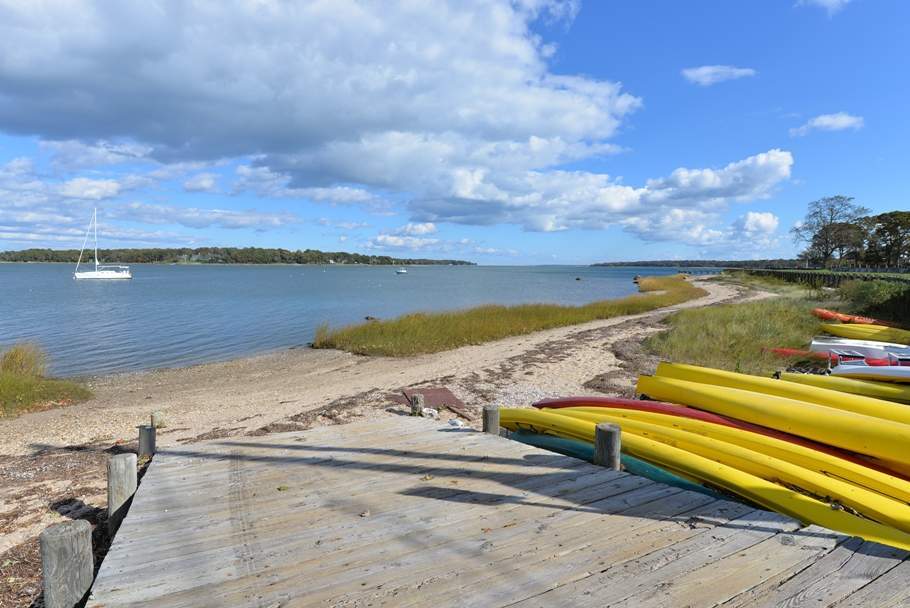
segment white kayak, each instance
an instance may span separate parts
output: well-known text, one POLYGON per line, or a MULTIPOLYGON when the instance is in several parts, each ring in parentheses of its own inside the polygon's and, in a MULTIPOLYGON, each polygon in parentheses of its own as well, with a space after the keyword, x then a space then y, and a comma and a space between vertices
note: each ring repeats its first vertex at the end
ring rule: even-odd
POLYGON ((831 375, 861 380, 884 381, 889 382, 910 383, 910 366, 869 366, 862 363, 854 362, 841 364, 831 369, 831 375))
POLYGON ((888 353, 900 357, 910 357, 910 346, 900 344, 867 340, 859 340, 828 336, 817 336, 811 341, 810 350, 814 352, 823 352, 848 353, 870 358, 887 358, 888 353))

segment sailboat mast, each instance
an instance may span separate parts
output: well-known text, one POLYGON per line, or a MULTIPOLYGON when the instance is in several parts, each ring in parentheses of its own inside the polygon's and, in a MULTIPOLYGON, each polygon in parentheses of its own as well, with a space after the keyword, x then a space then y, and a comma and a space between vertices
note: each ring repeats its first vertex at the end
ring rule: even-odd
POLYGON ((94 251, 95 265, 95 269, 97 272, 99 262, 98 259, 97 236, 97 208, 95 208, 93 212, 94 232, 94 251))

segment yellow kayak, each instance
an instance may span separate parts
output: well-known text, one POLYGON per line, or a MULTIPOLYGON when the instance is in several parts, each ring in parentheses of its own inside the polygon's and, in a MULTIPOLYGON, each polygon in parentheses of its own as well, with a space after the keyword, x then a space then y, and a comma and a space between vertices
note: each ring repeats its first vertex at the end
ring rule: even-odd
MULTIPOLYGON (((842 533, 910 551, 910 534, 857 516, 843 510, 833 509, 829 505, 790 489, 709 459, 656 441, 632 434, 623 434, 623 451, 655 465, 742 497, 754 503, 804 522, 817 524, 842 533)), ((593 442, 595 423, 537 410, 508 408, 500 410, 500 424, 511 430, 525 430, 593 442)))
POLYGON ((662 427, 675 428, 716 440, 734 444, 796 465, 823 475, 850 483, 856 486, 879 494, 900 503, 910 504, 910 481, 862 464, 784 440, 727 426, 665 414, 631 409, 592 407, 575 407, 556 410, 556 412, 577 417, 582 414, 585 419, 614 422, 627 429, 628 424, 635 422, 652 424, 662 427))
POLYGON ((888 463, 910 464, 910 425, 904 424, 797 400, 738 389, 698 383, 671 378, 640 376, 636 390, 653 398, 687 405, 789 433, 880 459, 888 463))
POLYGON ((881 341, 902 344, 910 344, 910 331, 896 328, 865 324, 822 324, 821 326, 824 331, 833 335, 852 339, 881 341))
POLYGON ((895 402, 910 404, 910 386, 893 383, 859 380, 849 378, 824 375, 781 372, 780 379, 791 383, 796 383, 858 395, 862 395, 895 402))
POLYGON ((910 425, 910 408, 883 400, 870 397, 847 394, 833 390, 793 383, 782 382, 774 379, 696 366, 661 362, 658 367, 655 375, 664 377, 745 390, 798 400, 898 422, 910 425))
POLYGON ((656 424, 613 415, 609 411, 591 412, 578 410, 574 408, 559 409, 558 414, 598 423, 605 422, 620 424, 624 433, 637 435, 657 441, 715 461, 769 481, 801 489, 814 496, 825 497, 824 502, 845 505, 863 516, 906 532, 910 532, 910 508, 907 504, 885 496, 834 477, 830 477, 810 469, 727 440, 717 435, 707 436, 680 428, 656 424))

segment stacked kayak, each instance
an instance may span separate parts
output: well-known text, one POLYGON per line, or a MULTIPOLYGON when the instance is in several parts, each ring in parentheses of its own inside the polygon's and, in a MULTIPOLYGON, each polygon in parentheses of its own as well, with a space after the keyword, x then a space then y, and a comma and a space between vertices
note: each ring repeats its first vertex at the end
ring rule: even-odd
POLYGON ((845 338, 859 340, 869 340, 901 344, 905 345, 910 343, 910 331, 896 328, 869 324, 832 324, 822 324, 822 328, 826 333, 845 338))
POLYGON ((637 392, 657 401, 629 400, 598 397, 578 397, 538 402, 535 409, 502 409, 501 424, 512 430, 592 444, 596 423, 607 422, 621 426, 623 455, 641 461, 686 484, 697 484, 804 521, 870 540, 910 550, 910 408, 895 402, 785 378, 771 379, 693 366, 662 363, 654 376, 639 378, 637 392))
POLYGON ((889 327, 898 327, 894 323, 863 316, 842 313, 822 308, 814 308, 811 313, 818 318, 823 320, 834 321, 838 321, 842 323, 846 323, 875 325, 889 327))

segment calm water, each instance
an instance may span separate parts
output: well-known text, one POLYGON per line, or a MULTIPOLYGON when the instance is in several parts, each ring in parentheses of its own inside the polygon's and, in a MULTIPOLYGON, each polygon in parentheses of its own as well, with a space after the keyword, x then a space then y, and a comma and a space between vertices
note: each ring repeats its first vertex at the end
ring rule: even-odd
POLYGON ((634 274, 668 274, 675 271, 667 268, 517 267, 476 267, 442 266, 410 267, 407 275, 398 276, 391 267, 334 266, 191 266, 133 265, 133 281, 74 281, 70 265, 40 264, 0 264, 0 347, 24 340, 37 342, 49 353, 51 372, 60 375, 85 375, 188 365, 306 344, 320 323, 336 325, 361 321, 366 315, 385 318, 412 311, 454 309, 488 303, 510 304, 536 302, 577 304, 634 293, 634 274))

